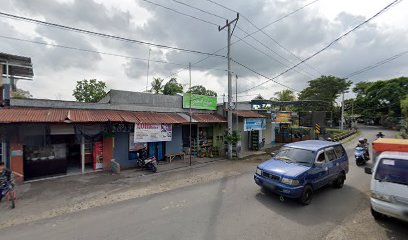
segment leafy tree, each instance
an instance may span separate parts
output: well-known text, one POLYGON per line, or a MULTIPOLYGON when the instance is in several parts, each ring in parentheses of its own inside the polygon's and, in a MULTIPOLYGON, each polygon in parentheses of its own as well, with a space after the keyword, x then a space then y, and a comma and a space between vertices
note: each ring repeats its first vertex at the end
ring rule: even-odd
POLYGON ((29 93, 31 92, 20 89, 15 90, 17 91, 12 92, 12 98, 17 99, 28 99, 34 97, 29 93))
POLYGON ((387 80, 380 80, 373 82, 361 82, 356 85, 353 90, 356 94, 355 109, 366 118, 370 118, 378 121, 381 119, 385 122, 389 122, 390 124, 394 124, 398 122, 398 119, 401 115, 403 106, 401 104, 406 97, 408 90, 408 78, 404 77, 387 80))
POLYGON ((200 85, 195 85, 197 86, 192 86, 191 89, 186 93, 190 93, 191 92, 192 94, 201 95, 212 96, 216 97, 217 95, 217 93, 215 91, 211 90, 207 90, 204 86, 200 85))
POLYGON ((344 91, 348 90, 352 82, 333 76, 322 76, 318 78, 310 81, 309 82, 309 86, 302 90, 299 96, 299 100, 322 100, 330 104, 327 106, 319 106, 313 107, 307 110, 333 110, 335 101, 340 95, 344 91))
POLYGON ((106 89, 107 89, 106 83, 102 81, 98 81, 95 79, 87 80, 85 79, 81 81, 77 81, 76 87, 73 91, 73 95, 76 99, 77 101, 82 102, 97 102, 101 100, 107 93, 106 89))
POLYGON ((183 92, 183 88, 182 84, 178 83, 176 79, 177 78, 171 78, 164 86, 163 90, 163 94, 168 95, 174 95, 178 93, 182 93, 183 92))
POLYGON ((164 80, 165 79, 158 78, 154 78, 154 79, 151 83, 151 87, 152 87, 150 91, 155 93, 156 94, 162 93, 163 89, 163 85, 162 84, 164 80))
POLYGON ((401 110, 404 116, 408 119, 408 94, 407 94, 404 99, 401 100, 400 103, 401 110))
POLYGON ((294 95, 293 91, 286 89, 288 90, 283 90, 275 93, 276 98, 272 98, 275 100, 280 101, 294 101, 296 100, 296 96, 294 95))

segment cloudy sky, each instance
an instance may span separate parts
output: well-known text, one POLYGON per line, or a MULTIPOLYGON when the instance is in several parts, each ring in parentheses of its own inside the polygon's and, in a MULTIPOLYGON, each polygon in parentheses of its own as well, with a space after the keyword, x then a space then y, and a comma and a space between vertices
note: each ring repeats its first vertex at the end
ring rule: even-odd
MULTIPOLYGON (((167 81, 173 74, 187 89, 189 80, 186 66, 192 62, 192 85, 200 84, 217 92, 221 101, 223 94, 227 92, 227 63, 224 57, 210 57, 196 64, 208 56, 171 50, 104 38, 8 18, 0 16, 0 52, 4 52, 31 57, 34 65, 35 81, 19 81, 18 87, 30 91, 34 97, 39 98, 73 100, 72 93, 77 80, 97 78, 106 82, 109 88, 134 91, 145 91, 147 81, 147 60, 151 48, 151 57, 148 86, 154 77, 162 77, 167 81), (89 52, 56 47, 55 45, 81 49, 89 52), (10 37, 37 43, 10 39, 10 37), (163 61, 168 63, 159 63, 154 61, 163 61), (53 45, 43 45, 39 42, 53 45)), ((124 0, 118 1, 96 0, 2 0, 2 12, 121 37, 209 53, 222 49, 217 54, 226 55, 226 30, 219 32, 216 25, 225 25, 223 18, 233 19, 237 14, 206 0, 124 0), (155 3, 174 10, 165 9, 155 3), (191 18, 180 13, 196 17, 191 18)), ((319 50, 339 36, 371 16, 393 1, 391 0, 319 0, 283 20, 273 23, 277 19, 313 1, 292 0, 212 0, 242 14, 232 37, 232 59, 265 76, 273 77, 319 50), (248 35, 268 25, 263 31, 248 35)), ((408 1, 401 2, 320 54, 275 80, 297 90, 303 89, 308 81, 322 74, 344 77, 355 71, 407 50, 408 34, 408 1)), ((267 79, 233 63, 232 70, 238 77, 239 100, 249 100, 257 94, 270 97, 277 91, 284 89, 281 85, 269 82, 250 91, 244 91, 267 79)), ((391 62, 352 78, 353 82, 391 78, 408 75, 407 54, 391 62)))

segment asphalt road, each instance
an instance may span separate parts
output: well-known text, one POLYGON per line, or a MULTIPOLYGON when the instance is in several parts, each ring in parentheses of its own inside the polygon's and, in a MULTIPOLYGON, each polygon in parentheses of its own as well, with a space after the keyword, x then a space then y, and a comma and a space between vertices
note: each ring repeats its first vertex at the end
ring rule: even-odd
MULTIPOLYGON (((234 177, 226 178, 206 184, 201 184, 127 201, 112 205, 87 210, 50 219, 44 220, 0 230, 0 239, 15 240, 28 239, 32 240, 55 239, 61 240, 72 239, 98 240, 103 239, 175 239, 179 240, 206 239, 316 239, 323 239, 348 218, 363 208, 367 208, 367 192, 369 188, 369 175, 364 174, 363 168, 356 167, 353 158, 353 151, 356 141, 344 144, 350 158, 350 169, 345 185, 341 190, 328 187, 316 192, 311 205, 307 206, 300 206, 294 201, 288 200, 281 202, 277 196, 273 194, 261 192, 259 187, 253 182, 253 172, 248 172, 234 177)), ((388 238, 398 239, 406 234, 403 223, 396 221, 390 223, 378 224, 374 227, 393 228, 393 235, 388 238)), ((362 136, 367 137, 371 141, 375 136, 377 129, 373 128, 363 130, 362 136)))

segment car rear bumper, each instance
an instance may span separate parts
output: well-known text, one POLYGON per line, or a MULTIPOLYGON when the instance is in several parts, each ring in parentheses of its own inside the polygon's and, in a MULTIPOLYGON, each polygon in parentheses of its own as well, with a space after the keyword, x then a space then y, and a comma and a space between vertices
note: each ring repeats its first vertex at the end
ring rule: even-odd
POLYGON ((259 175, 255 174, 254 177, 255 183, 262 187, 264 187, 268 189, 277 194, 290 198, 298 198, 302 195, 303 191, 303 186, 291 186, 274 181, 259 175))
POLYGON ((370 198, 371 205, 372 207, 375 211, 388 216, 400 219, 401 220, 408 221, 408 206, 396 203, 391 203, 372 198, 370 198))

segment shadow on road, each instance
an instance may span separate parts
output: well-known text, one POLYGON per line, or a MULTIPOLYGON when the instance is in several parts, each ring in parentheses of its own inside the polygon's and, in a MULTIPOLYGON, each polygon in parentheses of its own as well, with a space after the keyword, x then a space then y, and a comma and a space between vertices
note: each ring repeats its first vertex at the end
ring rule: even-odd
POLYGON ((327 186, 315 192, 311 204, 307 206, 300 205, 295 199, 291 199, 285 198, 285 202, 281 202, 278 195, 267 190, 265 191, 261 191, 255 195, 255 198, 267 208, 272 211, 292 221, 297 222, 303 225, 316 225, 325 222, 340 222, 354 211, 361 201, 366 200, 366 194, 353 187, 345 184, 342 189, 335 189, 330 186, 327 186))
POLYGON ((402 221, 394 218, 387 218, 382 220, 376 221, 377 224, 385 230, 388 237, 388 239, 393 239, 400 240, 407 239, 408 235, 408 223, 402 221))

